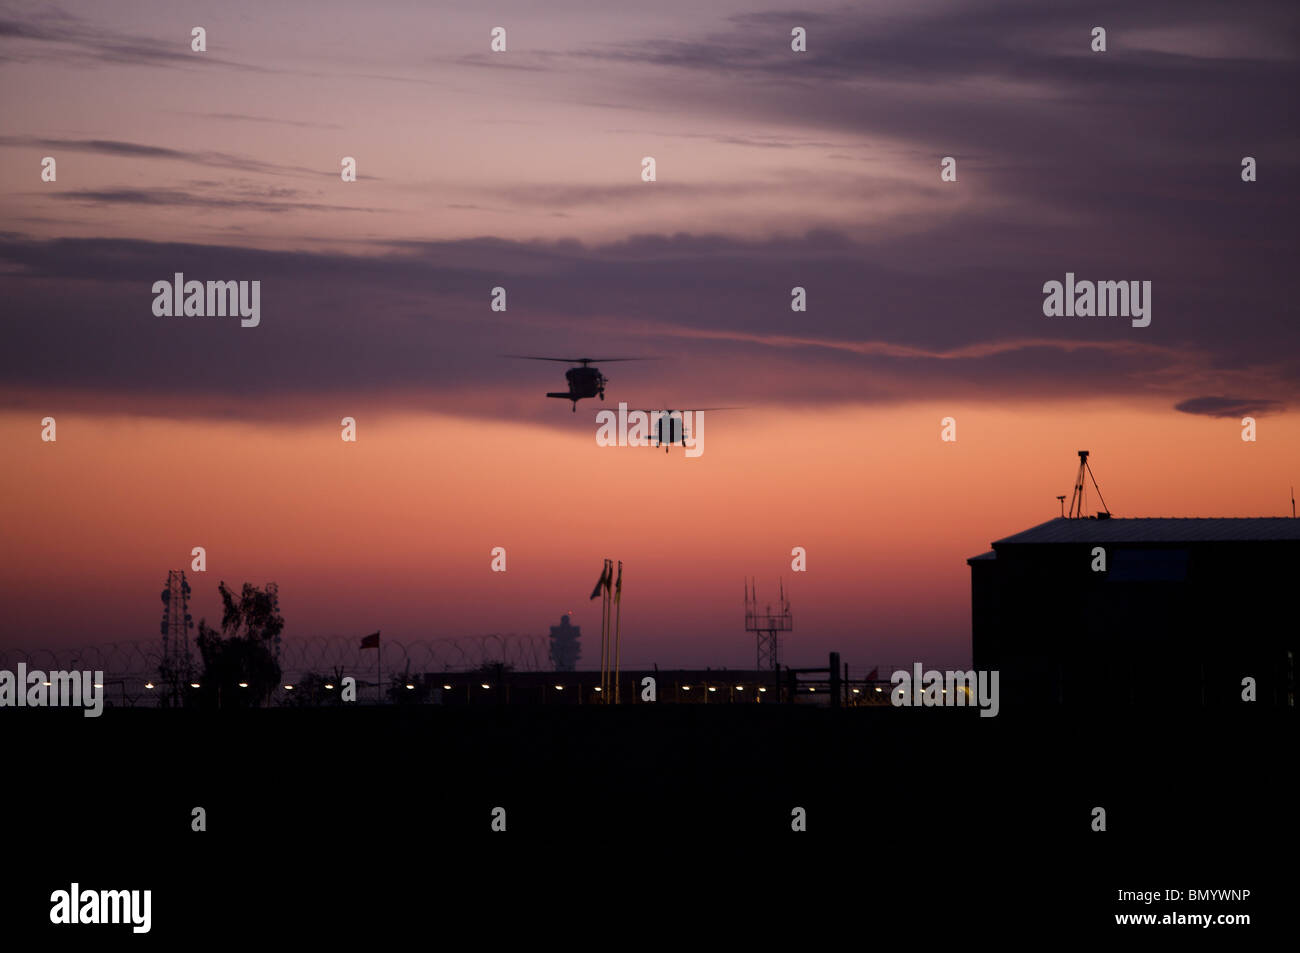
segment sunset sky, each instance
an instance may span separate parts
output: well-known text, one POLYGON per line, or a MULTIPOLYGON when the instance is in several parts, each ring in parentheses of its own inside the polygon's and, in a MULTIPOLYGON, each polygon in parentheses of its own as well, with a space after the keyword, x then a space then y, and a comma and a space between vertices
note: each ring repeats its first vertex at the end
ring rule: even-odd
POLYGON ((1287 516, 1300 467, 1296 105, 1300 19, 1294 4, 902 2, 789 6, 732 2, 278 3, 0 3, 0 447, 0 648, 156 639, 167 569, 188 568, 192 546, 207 547, 208 573, 192 575, 196 616, 217 622, 217 583, 279 582, 287 636, 383 634, 397 640, 506 632, 542 634, 569 609, 585 632, 584 666, 598 665, 599 604, 587 599, 605 556, 624 560, 623 666, 753 665, 754 640, 743 631, 742 577, 756 576, 763 596, 784 576, 796 623, 785 649, 790 664, 822 664, 831 649, 856 666, 970 661, 969 558, 996 540, 1055 516, 1084 448, 1115 516, 1287 516), (704 455, 596 446, 594 412, 623 400, 635 406, 741 406, 706 416, 704 455), (261 326, 241 329, 238 317, 155 317, 151 286, 178 271, 188 279, 261 281, 261 326), (1076 278, 1152 282, 1152 321, 1044 316, 1042 285, 1076 278), (563 386, 563 365, 511 360, 503 354, 657 358, 606 366, 606 402, 546 400, 563 386), (808 53, 790 51, 792 27, 807 28, 808 53), (507 548, 508 572, 490 572, 492 547, 507 548), (507 29, 507 52, 488 51, 492 27, 507 29), (490 311, 492 287, 507 288, 509 311, 490 311), (341 157, 356 157, 358 182, 340 180, 341 157), (957 158, 957 182, 940 182, 942 157, 957 158), (792 547, 807 548, 808 572, 791 572, 792 547), (657 182, 641 182, 641 157, 656 157, 657 182), (807 288, 808 311, 790 311, 793 286, 807 288), (207 29, 207 53, 190 51, 193 26, 207 29), (1258 160, 1258 182, 1241 181, 1242 157, 1258 160), (956 418, 957 442, 940 442, 942 417, 956 418), (1106 27, 1107 52, 1091 52, 1092 27, 1106 27), (57 443, 40 440, 44 416, 57 418, 57 443), (41 157, 56 157, 57 181, 41 181, 41 157), (340 440, 342 417, 357 419, 357 442, 340 440), (1256 417, 1258 440, 1241 440, 1244 415, 1256 417))

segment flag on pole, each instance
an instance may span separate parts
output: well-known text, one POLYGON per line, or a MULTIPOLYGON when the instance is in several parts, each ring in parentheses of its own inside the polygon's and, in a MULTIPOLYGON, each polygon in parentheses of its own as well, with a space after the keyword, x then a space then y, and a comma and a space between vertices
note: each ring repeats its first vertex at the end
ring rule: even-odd
POLYGON ((621 587, 622 565, 620 560, 617 579, 614 589, 614 600, 621 603, 621 587))
POLYGON ((378 650, 379 646, 380 633, 378 631, 370 635, 363 637, 359 648, 364 649, 374 648, 378 650))
POLYGON ((602 588, 608 590, 610 583, 611 568, 607 562, 602 569, 602 573, 595 586, 589 599, 594 599, 600 596, 602 588))

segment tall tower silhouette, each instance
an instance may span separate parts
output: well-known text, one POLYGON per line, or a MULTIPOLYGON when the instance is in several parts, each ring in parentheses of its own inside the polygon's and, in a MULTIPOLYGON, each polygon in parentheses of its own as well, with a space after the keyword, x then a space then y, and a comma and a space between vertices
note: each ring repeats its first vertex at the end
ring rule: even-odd
POLYGON ((555 671, 566 672, 575 671, 577 662, 581 655, 580 636, 580 627, 571 625, 569 614, 562 615, 559 626, 550 626, 550 655, 555 671))
POLYGON ((190 653, 189 634, 194 625, 187 605, 191 588, 182 570, 170 570, 165 588, 161 592, 161 599, 164 605, 160 627, 162 638, 162 651, 159 666, 159 679, 163 689, 160 695, 160 704, 170 707, 179 707, 186 688, 191 681, 193 665, 190 653))
POLYGON ((789 598, 785 596, 782 579, 779 586, 779 600, 775 610, 771 604, 767 604, 764 609, 760 609, 756 592, 756 583, 748 578, 745 582, 745 628, 756 635, 756 667, 758 671, 779 671, 780 666, 782 634, 792 630, 792 618, 789 598))

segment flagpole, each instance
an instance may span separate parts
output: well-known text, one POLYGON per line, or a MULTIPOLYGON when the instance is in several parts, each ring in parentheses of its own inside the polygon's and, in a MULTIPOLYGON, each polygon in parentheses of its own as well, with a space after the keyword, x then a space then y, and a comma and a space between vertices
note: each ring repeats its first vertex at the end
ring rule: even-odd
POLYGON ((602 600, 601 613, 601 624, 602 628, 601 639, 601 681, 600 690, 601 698, 599 702, 604 703, 603 695, 605 690, 606 672, 606 659, 607 655, 606 644, 605 613, 605 602, 606 594, 605 583, 608 559, 602 562, 602 570, 599 585, 602 600))
POLYGON ((612 560, 606 559, 606 571, 603 604, 603 625, 605 653, 602 684, 602 700, 605 705, 610 703, 609 697, 611 688, 609 679, 612 657, 609 628, 609 621, 612 595, 611 586, 613 571, 612 560))
POLYGON ((380 643, 380 639, 377 639, 376 649, 377 651, 377 704, 381 704, 381 684, 382 680, 381 671, 382 647, 380 643))
POLYGON ((621 667, 621 582, 622 564, 620 559, 618 563, 618 571, 615 598, 616 603, 615 616, 615 646, 614 683, 615 703, 621 703, 621 683, 620 679, 621 667))
MULTIPOLYGON (((606 696, 608 692, 609 650, 609 634, 608 630, 610 593, 612 576, 612 561, 606 557, 603 562, 601 574, 590 598, 595 599, 598 594, 602 596, 601 619, 601 684, 596 690, 601 696, 606 696)), ((607 703, 607 697, 601 697, 598 703, 607 703)))
POLYGON ((604 644, 606 648, 604 652, 604 689, 602 693, 606 704, 610 703, 610 696, 614 691, 614 687, 611 683, 610 675, 614 669, 614 633, 610 632, 610 615, 614 607, 614 560, 606 558, 605 562, 608 571, 604 577, 604 644))

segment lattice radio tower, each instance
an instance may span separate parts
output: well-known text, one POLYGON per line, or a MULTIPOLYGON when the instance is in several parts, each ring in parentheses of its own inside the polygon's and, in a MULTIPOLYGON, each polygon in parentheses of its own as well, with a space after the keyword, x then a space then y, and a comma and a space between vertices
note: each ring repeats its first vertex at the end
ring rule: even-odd
POLYGON ((160 593, 164 606, 160 628, 162 639, 162 652, 159 667, 159 676, 163 690, 160 694, 160 704, 170 707, 179 707, 186 687, 192 680, 192 663, 189 634, 194 625, 187 606, 191 588, 182 570, 170 570, 166 587, 160 593))
POLYGON ((766 605, 763 611, 759 610, 754 579, 747 579, 745 583, 745 630, 756 634, 756 670, 779 671, 780 665, 782 633, 792 631, 792 619, 790 603, 784 592, 782 579, 780 583, 778 604, 775 611, 771 604, 766 605))
MULTIPOLYGON (((272 618, 279 614, 278 601, 278 584, 274 582, 268 582, 263 589, 269 598, 272 618)), ((273 639, 272 652, 276 666, 279 667, 281 660, 281 635, 277 632, 273 639)))

